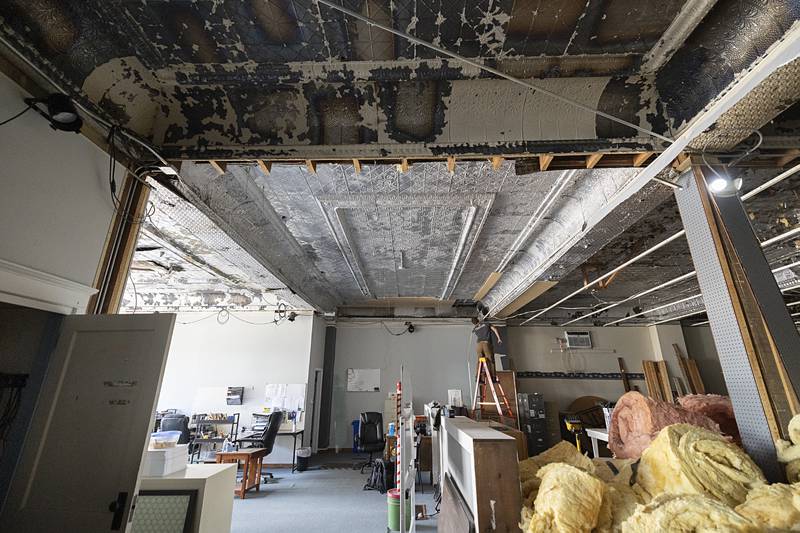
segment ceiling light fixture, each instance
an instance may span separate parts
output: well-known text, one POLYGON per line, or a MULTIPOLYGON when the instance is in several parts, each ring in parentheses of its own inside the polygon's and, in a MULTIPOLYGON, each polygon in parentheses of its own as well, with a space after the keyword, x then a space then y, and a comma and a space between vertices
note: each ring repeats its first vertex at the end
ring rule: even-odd
POLYGON ((83 122, 78 113, 69 96, 59 93, 54 93, 42 98, 25 98, 25 103, 35 110, 49 121, 51 128, 58 130, 79 133, 83 124, 83 122), (47 111, 45 112, 38 104, 45 104, 47 111))
POLYGON ((739 190, 741 190, 743 182, 742 178, 732 178, 729 176, 724 176, 716 173, 715 177, 708 183, 709 190, 716 195, 721 196, 733 196, 737 194, 739 190))

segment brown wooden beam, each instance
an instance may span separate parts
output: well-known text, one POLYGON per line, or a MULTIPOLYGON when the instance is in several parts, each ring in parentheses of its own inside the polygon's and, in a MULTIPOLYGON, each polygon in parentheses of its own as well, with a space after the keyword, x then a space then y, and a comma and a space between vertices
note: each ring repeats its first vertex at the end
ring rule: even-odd
POLYGON ((456 158, 453 156, 448 156, 447 159, 447 168, 450 174, 454 174, 455 173, 456 163, 456 158))
POLYGON ((268 175, 271 171, 272 163, 259 159, 257 163, 259 167, 265 175, 268 175))
POLYGON ((777 167, 783 167, 795 159, 800 155, 800 149, 792 149, 786 151, 784 155, 780 156, 776 163, 777 167))
POLYGON ((315 161, 309 160, 305 160, 305 163, 307 168, 312 174, 316 174, 317 172, 317 164, 315 161))
POLYGON ((554 157, 552 154, 543 154, 538 156, 540 169, 542 171, 547 171, 554 157))
POLYGON ((362 169, 361 163, 359 159, 352 159, 353 166, 356 174, 360 174, 362 169))
POLYGON ((403 158, 399 164, 398 165, 398 170, 402 173, 406 173, 409 169, 409 163, 408 159, 403 158))
POLYGON ((632 166, 636 168, 640 167, 643 164, 650 158, 653 153, 651 152, 643 152, 638 154, 634 154, 632 162, 632 166))
POLYGON ((214 168, 221 176, 225 173, 227 165, 227 163, 226 162, 211 160, 207 163, 214 168))
POLYGON ((603 156, 603 153, 593 153, 595 154, 590 154, 586 156, 586 169, 593 169, 603 156))
POLYGON ((504 160, 504 158, 500 156, 493 156, 491 159, 492 166, 493 170, 498 170, 501 166, 504 160))
POLYGON ((119 206, 114 216, 95 279, 94 286, 98 291, 90 300, 87 312, 91 314, 113 314, 118 313, 128 278, 130 266, 138 239, 140 227, 145 217, 150 188, 128 173, 123 184, 119 199, 119 206))

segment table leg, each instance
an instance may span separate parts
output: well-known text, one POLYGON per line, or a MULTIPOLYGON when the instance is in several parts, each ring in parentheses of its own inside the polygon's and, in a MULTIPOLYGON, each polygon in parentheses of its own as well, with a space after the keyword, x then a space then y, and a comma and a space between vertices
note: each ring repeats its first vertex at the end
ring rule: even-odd
POLYGON ((249 481, 250 461, 249 456, 244 459, 243 471, 243 475, 242 482, 240 490, 240 498, 245 499, 246 492, 249 485, 249 481))
POLYGON ((595 458, 599 457, 599 452, 598 439, 595 437, 591 437, 592 448, 593 452, 593 458, 595 458))
POLYGON ((260 492, 260 488, 261 474, 263 466, 263 459, 264 458, 260 457, 257 460, 257 469, 255 473, 255 477, 256 489, 257 492, 260 492))
POLYGON ((295 465, 296 460, 295 455, 296 457, 296 440, 297 436, 296 432, 293 436, 293 450, 292 469, 292 473, 294 473, 296 468, 296 463, 295 465))

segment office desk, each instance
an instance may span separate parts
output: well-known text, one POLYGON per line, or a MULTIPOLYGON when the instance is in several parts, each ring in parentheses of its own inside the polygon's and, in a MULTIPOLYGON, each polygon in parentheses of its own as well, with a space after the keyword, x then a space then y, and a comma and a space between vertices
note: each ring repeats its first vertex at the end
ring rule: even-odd
POLYGON ((244 500, 246 492, 254 488, 259 492, 260 490, 260 478, 262 469, 263 459, 266 455, 267 450, 263 448, 249 448, 231 452, 216 452, 216 463, 234 463, 243 462, 243 475, 241 484, 233 491, 244 500))
MULTIPOLYGON (((139 489, 143 491, 163 491, 161 492, 196 490, 197 494, 194 511, 194 517, 190 533, 230 533, 233 505, 233 499, 231 492, 235 485, 237 467, 232 464, 190 464, 185 469, 165 476, 153 477, 142 477, 139 489)), ((134 524, 143 517, 134 513, 133 520, 134 524)))
MULTIPOLYGON (((292 461, 292 473, 296 472, 296 461, 297 439, 299 435, 301 438, 304 433, 304 429, 302 429, 278 431, 278 436, 293 436, 292 461)), ((239 443, 259 443, 262 441, 260 432, 257 434, 246 435, 236 441, 239 443)))

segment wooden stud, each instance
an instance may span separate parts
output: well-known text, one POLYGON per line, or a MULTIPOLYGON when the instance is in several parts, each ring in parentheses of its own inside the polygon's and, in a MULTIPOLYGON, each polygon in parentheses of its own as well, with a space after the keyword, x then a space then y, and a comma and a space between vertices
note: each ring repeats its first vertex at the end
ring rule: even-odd
POLYGON ((403 158, 398 166, 398 170, 402 173, 408 172, 409 168, 409 164, 408 159, 403 158))
POLYGON ((257 162, 258 166, 266 176, 269 174, 271 170, 272 163, 259 159, 257 162))
POLYGON ((224 174, 226 170, 226 164, 227 163, 218 161, 210 160, 212 161, 208 161, 208 164, 214 168, 220 175, 224 174))
POLYGON ((638 154, 634 154, 632 164, 634 168, 638 168, 643 164, 650 158, 653 153, 651 152, 643 152, 638 154))
POLYGON ((453 156, 448 156, 447 159, 447 168, 449 172, 451 175, 455 173, 456 162, 456 158, 453 156))
POLYGON ((777 161, 777 166, 782 167, 786 165, 795 159, 800 155, 800 149, 792 149, 786 151, 777 161))
POLYGON ((305 163, 307 168, 312 174, 316 174, 316 170, 317 166, 316 162, 315 162, 311 160, 305 160, 305 163))
POLYGON ((593 153, 595 154, 590 154, 586 156, 586 169, 593 169, 603 156, 603 153, 593 153))
POLYGON ((691 161, 689 157, 684 153, 680 153, 675 159, 672 164, 674 170, 678 172, 684 172, 689 169, 691 165, 691 161))
POLYGON ((503 157, 499 156, 494 156, 491 158, 491 162, 493 170, 498 170, 501 166, 504 160, 503 157))
POLYGON ((356 174, 360 174, 362 169, 361 164, 359 159, 354 159, 352 160, 354 169, 356 174))
POLYGON ((539 160, 540 171, 547 171, 554 157, 552 154, 543 154, 538 156, 539 160))

